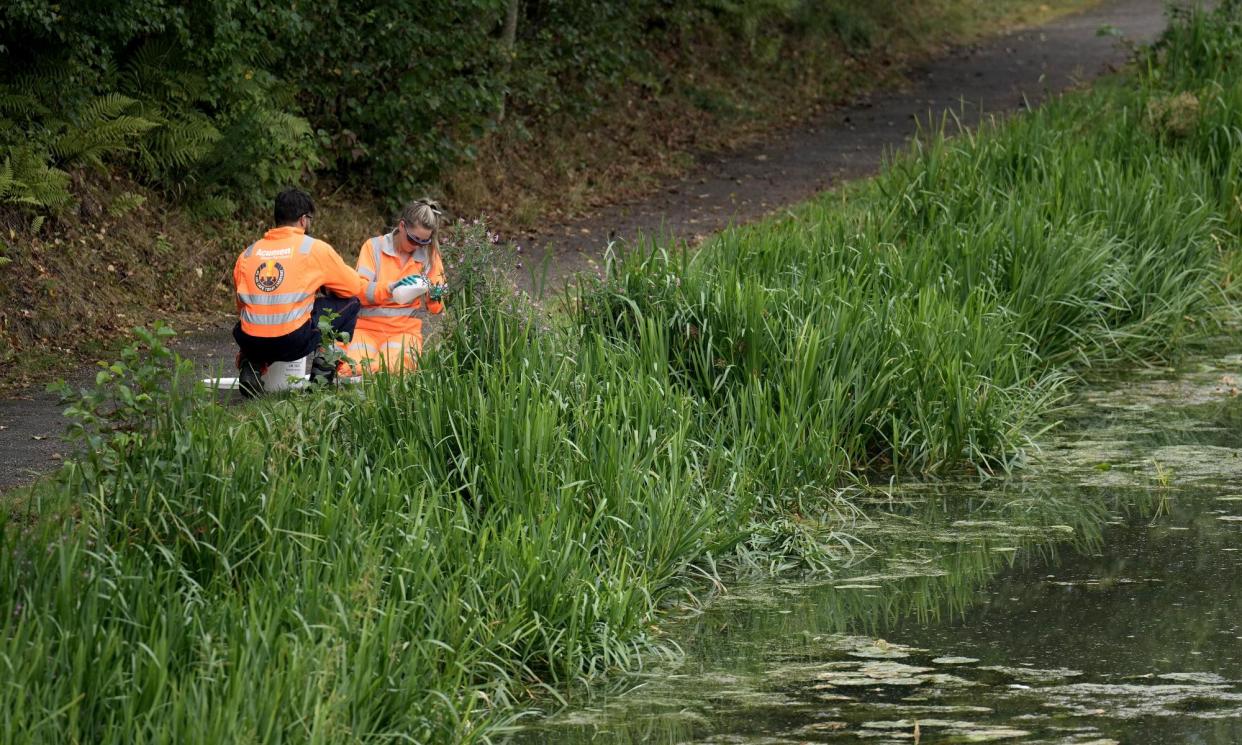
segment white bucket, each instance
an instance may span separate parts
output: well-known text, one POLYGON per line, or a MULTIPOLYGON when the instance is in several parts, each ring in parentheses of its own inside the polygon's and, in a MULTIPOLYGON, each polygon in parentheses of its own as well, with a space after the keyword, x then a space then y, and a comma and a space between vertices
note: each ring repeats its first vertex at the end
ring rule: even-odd
POLYGON ((306 368, 310 356, 289 362, 271 362, 262 377, 264 388, 266 392, 277 392, 303 386, 307 379, 306 368))
MULTIPOLYGON (((291 362, 274 362, 269 364, 267 372, 261 377, 266 393, 307 387, 309 376, 306 372, 311 356, 291 362)), ((211 388, 221 390, 238 390, 240 380, 236 377, 204 378, 203 383, 211 388)), ((361 376, 354 377, 338 377, 338 382, 353 384, 362 382, 361 376)))

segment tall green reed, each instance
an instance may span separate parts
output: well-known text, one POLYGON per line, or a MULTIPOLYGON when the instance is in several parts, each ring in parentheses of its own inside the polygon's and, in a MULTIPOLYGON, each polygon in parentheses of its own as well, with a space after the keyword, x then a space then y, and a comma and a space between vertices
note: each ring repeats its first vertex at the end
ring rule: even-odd
POLYGON ((1238 43, 1215 18, 1196 13, 1182 18, 1132 80, 1104 84, 1090 95, 1072 96, 1021 117, 949 139, 943 129, 928 133, 871 182, 813 202, 776 221, 724 233, 688 261, 652 251, 616 263, 607 284, 582 302, 581 323, 592 332, 617 340, 642 338, 641 323, 656 323, 674 336, 673 376, 722 415, 744 427, 762 453, 761 480, 781 492, 810 478, 840 478, 875 466, 936 470, 971 461, 983 470, 1003 467, 1019 453, 1033 422, 1063 393, 1068 377, 1087 366, 1176 355, 1186 335, 1197 332, 1220 302, 1213 283, 1220 274, 1221 247, 1235 236, 1239 109, 1219 94, 1195 125, 1173 136, 1151 116, 1151 102, 1178 95, 1168 81, 1198 89, 1233 90, 1240 80, 1228 66, 1188 64, 1185 60, 1236 54, 1238 43), (804 422, 814 434, 833 433, 823 444, 799 437, 804 422), (828 469, 809 466, 809 454, 834 462, 828 469), (1161 73, 1165 60, 1175 60, 1176 76, 1161 73), (1233 174, 1222 181, 1221 163, 1233 174))

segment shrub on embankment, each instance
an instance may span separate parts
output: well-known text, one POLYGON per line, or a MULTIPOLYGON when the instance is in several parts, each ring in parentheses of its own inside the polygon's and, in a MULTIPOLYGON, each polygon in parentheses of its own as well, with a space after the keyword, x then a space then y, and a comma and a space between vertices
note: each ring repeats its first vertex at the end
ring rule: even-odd
POLYGON ((873 47, 904 53, 984 24, 973 17, 1004 16, 1022 1, 939 0, 915 11, 893 0, 861 7, 841 0, 804 0, 776 3, 711 3, 653 0, 618 2, 490 0, 311 4, 208 0, 189 5, 158 0, 63 5, 49 0, 13 0, 0 6, 0 207, 17 203, 61 210, 75 200, 74 170, 111 166, 174 197, 192 196, 198 214, 231 216, 236 205, 266 204, 274 190, 315 173, 392 199, 438 181, 447 168, 471 158, 484 136, 505 121, 528 139, 610 105, 635 114, 634 98, 699 97, 705 111, 746 105, 730 89, 761 96, 765 87, 801 92, 804 103, 827 90, 873 47), (630 102, 614 100, 622 88, 630 102))
POLYGON ((1203 54, 1242 51, 1237 17, 1222 14, 1177 27, 1134 80, 1082 95, 977 136, 927 143, 873 183, 754 228, 728 234, 685 265, 654 260, 621 266, 608 284, 586 295, 576 324, 548 328, 523 312, 460 298, 457 321, 415 376, 376 379, 359 389, 222 409, 175 384, 163 395, 147 370, 163 353, 132 356, 82 404, 108 415, 90 426, 93 452, 27 497, 0 532, 0 639, 0 737, 7 741, 470 741, 518 708, 529 690, 629 664, 649 645, 648 626, 696 561, 759 535, 816 558, 815 516, 832 484, 881 459, 909 468, 1004 462, 1071 365, 1174 353, 1181 337, 1218 302, 1219 252, 1240 228, 1235 186, 1218 178, 1242 167, 1242 71, 1227 65, 1177 77, 1203 54), (1173 134, 1152 111, 1188 91, 1201 103, 1193 124, 1173 134))

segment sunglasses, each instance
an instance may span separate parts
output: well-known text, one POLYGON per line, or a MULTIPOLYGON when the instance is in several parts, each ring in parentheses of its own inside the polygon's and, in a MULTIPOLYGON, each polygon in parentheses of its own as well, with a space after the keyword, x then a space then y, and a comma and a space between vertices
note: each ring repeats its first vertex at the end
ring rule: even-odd
POLYGON ((411 242, 419 246, 427 246, 433 241, 433 235, 425 239, 420 239, 408 231, 404 231, 405 237, 411 242))

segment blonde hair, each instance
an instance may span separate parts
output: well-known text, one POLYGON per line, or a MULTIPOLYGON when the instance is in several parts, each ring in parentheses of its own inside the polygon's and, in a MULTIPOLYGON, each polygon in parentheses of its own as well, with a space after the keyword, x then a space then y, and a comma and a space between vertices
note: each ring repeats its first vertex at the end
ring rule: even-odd
POLYGON ((407 203, 398 218, 408 226, 425 228, 431 231, 432 241, 430 245, 431 254, 439 254, 439 230, 443 213, 438 202, 424 198, 407 203))

